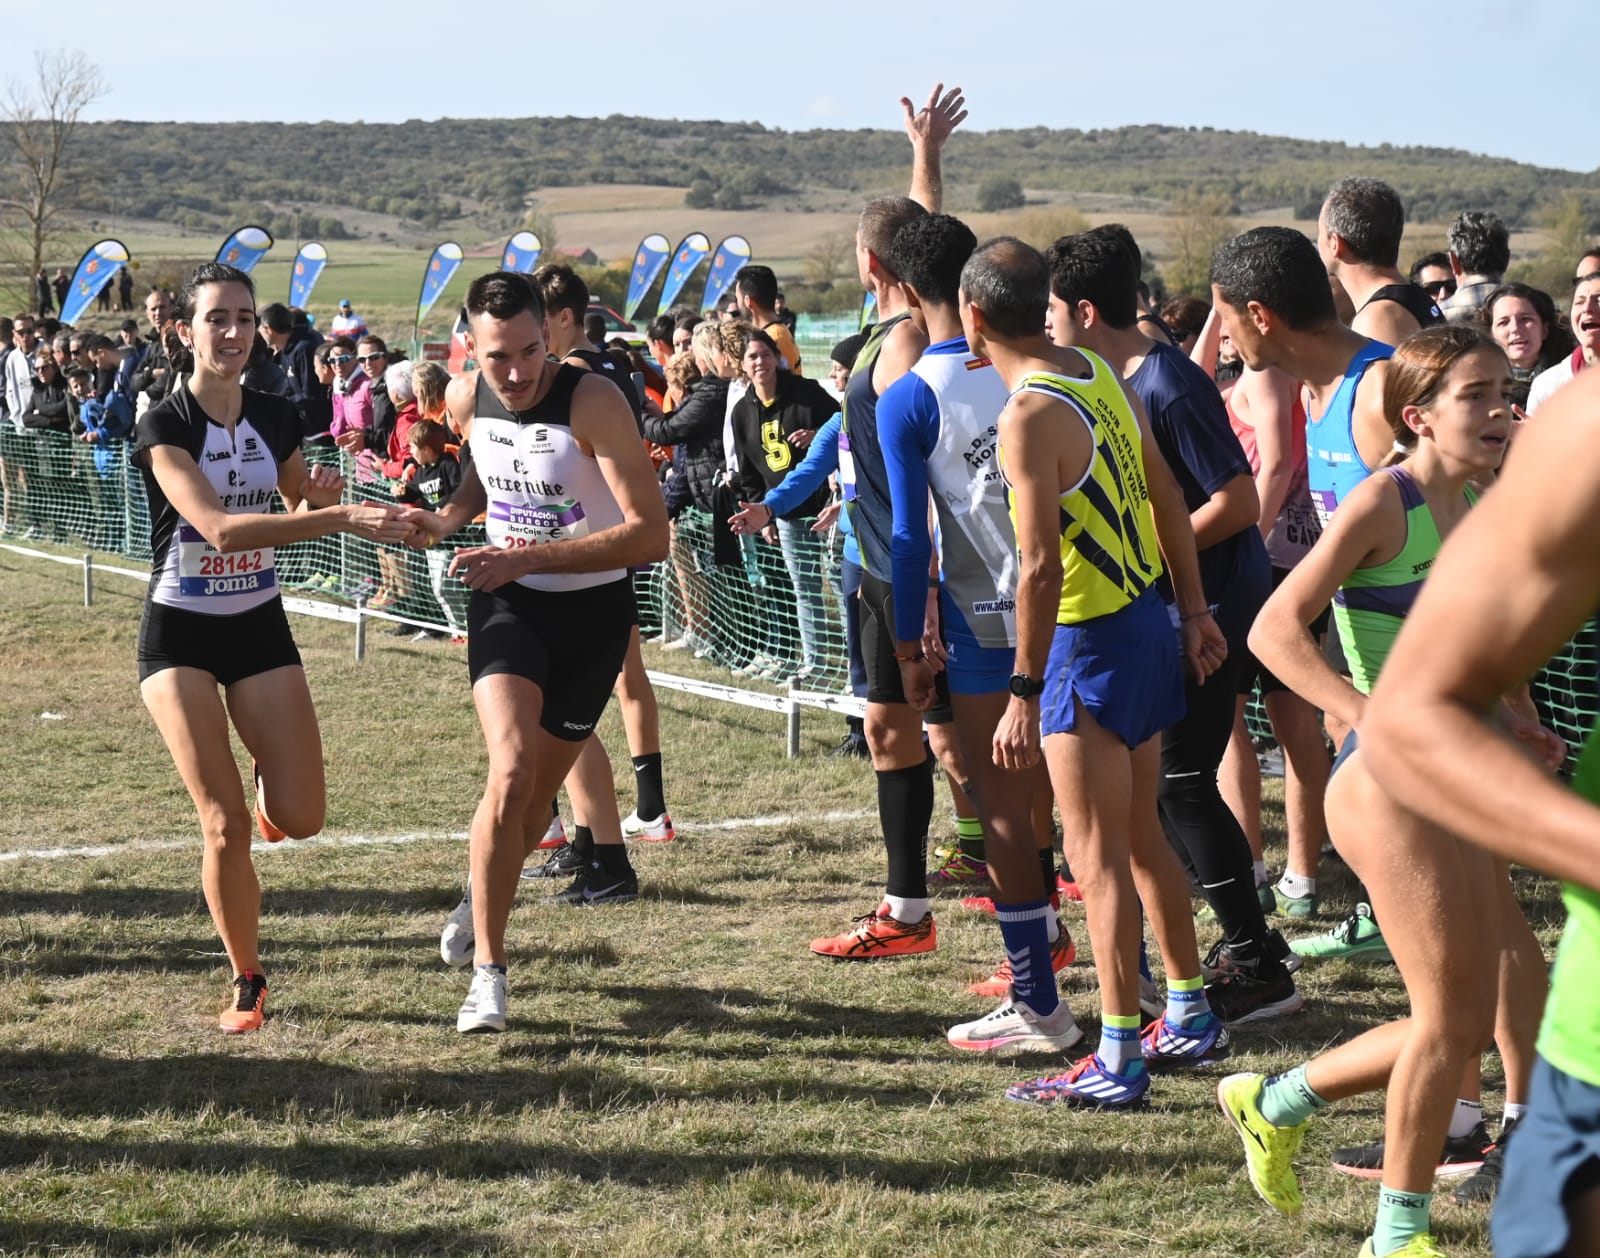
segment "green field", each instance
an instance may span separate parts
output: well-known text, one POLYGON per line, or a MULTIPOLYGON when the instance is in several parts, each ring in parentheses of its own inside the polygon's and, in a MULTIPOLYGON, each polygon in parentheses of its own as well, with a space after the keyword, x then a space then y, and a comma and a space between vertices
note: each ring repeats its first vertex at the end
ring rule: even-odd
MULTIPOLYGON (((1274 1256, 1354 1255, 1370 1222, 1376 1187, 1331 1172, 1328 1151, 1378 1134, 1381 1097, 1341 1105, 1316 1124, 1300 1160, 1309 1208, 1293 1224, 1271 1214, 1248 1189, 1235 1137, 1211 1099, 1219 1069, 1160 1080, 1144 1113, 1035 1112, 1000 1099, 1006 1083, 1060 1064, 957 1056, 942 1033, 989 1004, 963 990, 999 960, 999 936, 990 920, 941 903, 937 954, 884 967, 823 963, 804 946, 875 904, 883 870, 868 766, 821 757, 839 731, 835 717, 807 716, 802 759, 785 761, 780 717, 662 692, 668 795, 682 841, 635 852, 644 894, 635 906, 593 911, 546 907, 526 882, 511 923, 511 1028, 501 1037, 460 1038, 452 1026, 466 978, 439 963, 436 932, 461 892, 465 830, 485 763, 459 648, 377 637, 365 663, 353 661, 350 627, 300 618, 295 625, 322 717, 330 796, 327 838, 257 851, 264 891, 263 955, 273 984, 264 1031, 226 1040, 213 1027, 229 975, 199 893, 194 814, 137 697, 132 663, 141 585, 104 575, 87 611, 75 569, 0 552, 4 771, 0 780, 0 1252, 9 1254, 888 1253, 1274 1256)), ((1393 968, 1336 964, 1303 973, 1304 1014, 1240 1030, 1233 1068, 1281 1068, 1404 1008, 1393 968)), ((1454 1258, 1489 1258, 1484 1212, 1457 1208, 1440 1192, 1435 1229, 1454 1258)), ((1062 978, 1078 1019, 1094 1034, 1093 973, 1083 956, 1062 978)), ((1560 916, 1552 885, 1529 878, 1524 896, 1546 940, 1560 916)), ((614 710, 601 728, 614 752, 623 746, 614 710)), ((1349 879, 1327 867, 1336 912, 1349 879)), ((633 805, 625 758, 618 777, 624 812, 633 805)), ((1488 1058, 1488 1092, 1498 1098, 1498 1059, 1488 1058)), ((1068 923, 1086 954, 1080 907, 1068 923)))

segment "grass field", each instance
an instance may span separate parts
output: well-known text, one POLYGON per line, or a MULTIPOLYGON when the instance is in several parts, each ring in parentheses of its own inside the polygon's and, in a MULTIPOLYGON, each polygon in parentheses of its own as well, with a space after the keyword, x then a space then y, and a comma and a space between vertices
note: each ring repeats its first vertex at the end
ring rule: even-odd
MULTIPOLYGON (((132 658, 142 587, 106 576, 86 611, 75 570, 0 552, 0 747, 0 1254, 868 1253, 1322 1256, 1357 1253, 1377 1190, 1327 1169, 1330 1149, 1377 1135, 1381 1097, 1341 1105, 1318 1122, 1300 1159, 1309 1207, 1293 1224, 1270 1213, 1248 1189, 1235 1136, 1213 1105, 1217 1069, 1161 1080, 1145 1113, 1114 1115, 1032 1111, 1000 1099, 1005 1084, 1059 1063, 956 1057, 942 1033, 989 1004, 963 990, 999 959, 992 922, 945 903, 936 955, 884 967, 822 963, 804 945, 875 904, 883 868, 868 767, 820 757, 839 732, 834 718, 807 716, 802 760, 785 761, 780 717, 661 693, 668 794, 683 841, 634 853, 644 892, 637 905, 594 912, 544 906, 526 883, 511 922, 511 1028, 501 1037, 460 1038, 452 1023, 467 980, 438 961, 437 930, 461 893, 465 830, 485 763, 458 647, 376 643, 363 664, 352 659, 350 627, 299 618, 295 627, 321 713, 329 780, 328 837, 257 851, 264 892, 264 960, 273 981, 266 1029, 237 1041, 217 1035, 214 1018, 229 976, 200 896, 194 815, 137 697, 132 658)), ((1392 967, 1335 964, 1302 974, 1309 1008, 1295 1019, 1241 1029, 1232 1068, 1277 1069, 1402 1010, 1402 991, 1392 967)), ((1488 1258, 1485 1217, 1440 1198, 1435 1227, 1454 1258, 1488 1258)), ((1080 909, 1071 920, 1081 959, 1063 975, 1066 996, 1092 1036, 1096 1009, 1080 909)), ((1546 939, 1559 914, 1552 886, 1529 879, 1526 901, 1546 939)), ((614 709, 601 729, 614 752, 624 747, 614 709)), ((620 756, 623 811, 634 802, 620 756)))

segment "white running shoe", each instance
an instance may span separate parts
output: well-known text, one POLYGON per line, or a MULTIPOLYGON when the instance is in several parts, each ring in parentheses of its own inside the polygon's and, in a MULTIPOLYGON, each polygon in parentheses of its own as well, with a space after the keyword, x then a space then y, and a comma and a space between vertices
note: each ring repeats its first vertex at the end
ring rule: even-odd
POLYGON ((1013 995, 1008 997, 992 1012, 974 1021, 952 1027, 947 1036, 951 1046, 972 1051, 1005 1052, 1048 1052, 1068 1049, 1083 1040, 1083 1032, 1076 1024, 1068 1006, 1062 1001, 1050 1015, 1042 1016, 1034 1012, 1030 1006, 1013 995))
POLYGON ((689 636, 686 634, 670 641, 663 643, 661 649, 666 652, 672 652, 690 649, 694 644, 689 636))
POLYGON ((463 898, 447 920, 440 937, 440 955, 445 964, 458 968, 472 963, 475 948, 470 881, 469 879, 463 898))
POLYGON ((545 834, 538 845, 538 850, 548 850, 561 847, 567 843, 567 835, 560 815, 556 812, 553 816, 545 834))
POLYGON ((469 992, 458 1013, 457 1027, 458 1033, 503 1032, 506 1026, 507 975, 495 967, 485 965, 477 968, 474 972, 469 992))
POLYGON ((662 843, 672 841, 677 837, 669 814, 665 813, 650 821, 641 820, 635 811, 622 821, 621 828, 624 839, 653 843, 662 843))

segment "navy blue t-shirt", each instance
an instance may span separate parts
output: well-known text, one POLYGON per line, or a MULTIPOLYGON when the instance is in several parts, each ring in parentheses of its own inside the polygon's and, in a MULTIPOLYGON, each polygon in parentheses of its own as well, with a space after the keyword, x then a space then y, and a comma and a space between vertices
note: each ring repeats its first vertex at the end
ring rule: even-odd
MULTIPOLYGON (((1191 513, 1208 502, 1212 494, 1240 475, 1251 476, 1250 465, 1228 419, 1226 408, 1215 383, 1179 349, 1157 342, 1127 382, 1148 413, 1157 445, 1181 487, 1186 505, 1191 513)), ((1259 529, 1252 526, 1198 553, 1205 595, 1211 604, 1220 604, 1243 568, 1253 583, 1270 565, 1259 529)), ((1159 587, 1169 603, 1173 598, 1169 580, 1164 573, 1159 587)))

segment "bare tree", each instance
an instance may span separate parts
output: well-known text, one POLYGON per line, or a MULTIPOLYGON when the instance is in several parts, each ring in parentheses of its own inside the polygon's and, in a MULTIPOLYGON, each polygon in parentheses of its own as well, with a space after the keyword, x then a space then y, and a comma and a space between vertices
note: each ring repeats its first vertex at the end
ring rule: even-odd
POLYGON ((847 268, 854 252, 854 243, 851 237, 843 233, 832 233, 819 239, 805 257, 802 264, 806 282, 820 291, 826 292, 846 276, 847 268))
POLYGON ((55 218, 63 206, 69 146, 84 110, 108 89, 97 66, 80 50, 48 52, 41 50, 35 54, 35 80, 32 84, 11 82, 0 100, 0 128, 7 160, 0 164, 0 209, 22 228, 23 236, 13 254, 18 267, 26 266, 26 282, 41 269, 55 218))

